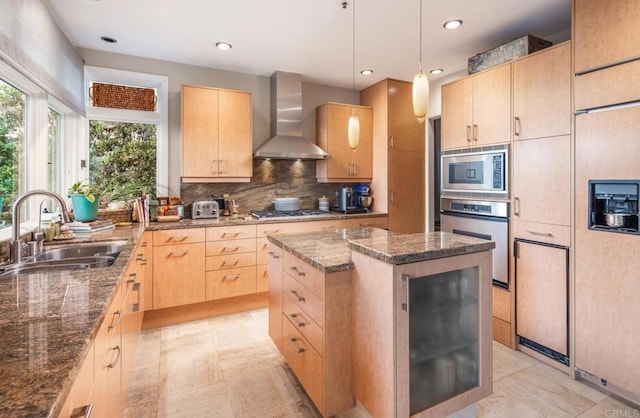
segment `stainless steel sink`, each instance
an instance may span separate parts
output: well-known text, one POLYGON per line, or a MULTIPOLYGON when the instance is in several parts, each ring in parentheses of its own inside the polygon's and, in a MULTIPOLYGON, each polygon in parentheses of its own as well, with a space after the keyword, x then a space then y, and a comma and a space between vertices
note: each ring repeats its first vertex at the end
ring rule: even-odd
POLYGON ((0 278, 6 277, 22 273, 23 274, 51 271, 72 270, 105 267, 112 265, 128 241, 110 241, 96 243, 64 245, 50 248, 32 258, 31 260, 15 264, 11 264, 0 267, 0 278))
POLYGON ((125 245, 127 241, 111 241, 107 242, 65 245, 63 246, 50 248, 35 256, 34 261, 59 260, 83 257, 100 256, 110 256, 116 258, 119 254, 125 245))
POLYGON ((77 257, 53 260, 35 261, 13 264, 0 267, 0 278, 21 274, 67 270, 85 269, 103 267, 107 267, 113 264, 116 258, 112 256, 96 255, 94 256, 77 257))

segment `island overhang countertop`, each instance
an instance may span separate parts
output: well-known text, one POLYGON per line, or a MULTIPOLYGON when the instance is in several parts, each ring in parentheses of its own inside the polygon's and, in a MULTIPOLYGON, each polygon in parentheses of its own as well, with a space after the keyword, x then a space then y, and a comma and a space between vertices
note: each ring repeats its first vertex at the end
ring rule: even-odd
POLYGON ((357 251, 390 264, 403 264, 477 252, 487 251, 496 247, 494 242, 462 235, 440 232, 435 232, 412 234, 397 234, 377 228, 367 227, 363 228, 341 229, 330 231, 269 235, 268 240, 322 271, 327 273, 346 270, 355 268, 351 259, 351 251, 357 251))

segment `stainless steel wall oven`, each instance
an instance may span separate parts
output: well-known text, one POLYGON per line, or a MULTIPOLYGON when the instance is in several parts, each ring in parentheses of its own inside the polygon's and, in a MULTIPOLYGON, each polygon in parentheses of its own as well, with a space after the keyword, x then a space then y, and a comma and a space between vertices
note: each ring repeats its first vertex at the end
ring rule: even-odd
POLYGON ((505 201, 488 201, 452 198, 442 197, 441 202, 441 231, 470 236, 494 241, 496 245, 492 257, 492 276, 494 285, 505 289, 509 288, 508 230, 508 219, 509 203, 505 201))

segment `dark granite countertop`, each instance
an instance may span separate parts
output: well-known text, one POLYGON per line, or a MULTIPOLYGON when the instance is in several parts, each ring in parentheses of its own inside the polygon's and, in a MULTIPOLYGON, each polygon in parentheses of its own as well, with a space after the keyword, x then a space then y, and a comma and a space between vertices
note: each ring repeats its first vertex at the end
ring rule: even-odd
POLYGON ((348 245, 351 250, 360 252, 390 264, 403 264, 453 256, 491 250, 495 248, 495 242, 466 236, 444 232, 431 232, 418 234, 398 235, 378 236, 350 241, 348 245))
POLYGON ((199 219, 195 220, 186 218, 179 221, 171 222, 152 222, 147 226, 146 230, 158 230, 175 229, 199 227, 218 226, 241 225, 254 225, 278 223, 303 222, 315 221, 366 218, 385 217, 388 213, 378 212, 368 212, 370 213, 348 214, 331 213, 327 215, 278 218, 269 218, 259 219, 247 214, 235 216, 223 216, 219 218, 211 219, 199 219))
MULTIPOLYGON (((79 368, 86 357, 92 340, 97 333, 106 313, 106 309, 115 295, 116 285, 125 270, 142 228, 135 224, 133 226, 92 234, 90 241, 123 240, 129 241, 111 267, 83 270, 22 274, 0 279, 0 417, 36 417, 57 416, 70 390, 79 368)), ((80 243, 88 239, 73 240, 80 243)))
POLYGON ((356 228, 354 229, 343 229, 327 232, 310 232, 295 234, 285 234, 269 235, 268 240, 324 272, 331 272, 352 269, 351 250, 358 251, 391 264, 402 264, 471 253, 485 251, 495 248, 495 242, 450 233, 438 232, 415 234, 395 234, 388 231, 376 228, 356 228))
POLYGON ((282 248, 322 271, 328 273, 352 269, 353 265, 348 244, 349 240, 376 237, 384 237, 394 234, 386 230, 370 227, 363 228, 341 229, 333 231, 310 232, 295 234, 281 234, 269 235, 267 239, 282 248))
MULTIPOLYGON (((375 217, 383 217, 386 213, 353 214, 355 215, 332 214, 328 216, 261 220, 248 216, 244 217, 197 220, 185 219, 178 222, 157 222, 145 226, 135 223, 130 226, 97 233, 67 241, 51 243, 61 245, 73 243, 124 240, 129 242, 111 267, 83 270, 22 274, 0 280, 0 417, 35 417, 58 416, 90 346, 102 323, 108 306, 115 295, 117 284, 125 270, 130 257, 143 230, 159 230, 232 225, 243 225, 375 217)), ((347 252, 346 241, 342 249, 347 252)))

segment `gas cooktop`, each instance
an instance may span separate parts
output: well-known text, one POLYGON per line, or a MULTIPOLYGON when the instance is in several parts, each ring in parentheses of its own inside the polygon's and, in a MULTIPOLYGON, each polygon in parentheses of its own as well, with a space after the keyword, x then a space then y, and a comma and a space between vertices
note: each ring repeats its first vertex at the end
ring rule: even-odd
POLYGON ((294 217, 307 217, 312 216, 317 217, 328 216, 332 215, 329 212, 316 209, 300 209, 302 210, 282 211, 252 211, 250 212, 253 217, 261 219, 291 218, 294 217))

